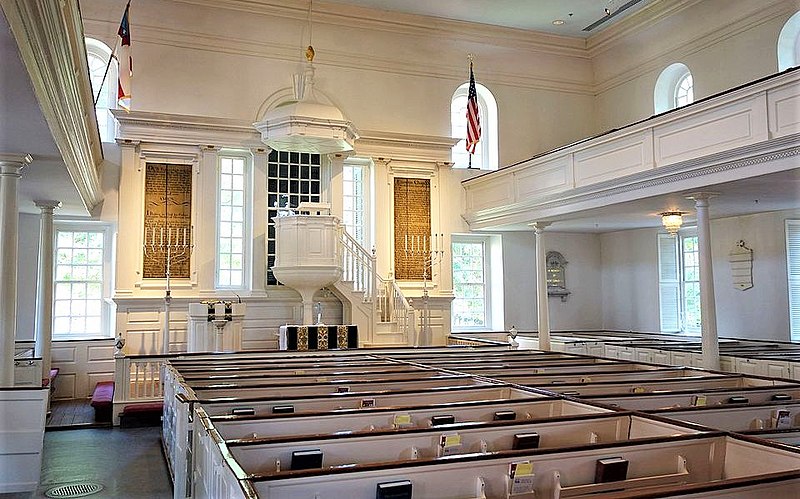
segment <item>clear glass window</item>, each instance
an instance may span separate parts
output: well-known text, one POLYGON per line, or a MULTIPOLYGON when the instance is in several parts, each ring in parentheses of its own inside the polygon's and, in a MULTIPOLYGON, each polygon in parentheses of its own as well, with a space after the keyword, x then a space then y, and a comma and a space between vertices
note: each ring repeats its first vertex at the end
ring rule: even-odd
POLYGON ((219 212, 217 274, 217 287, 242 288, 245 283, 245 236, 247 232, 246 221, 246 161, 244 157, 228 156, 221 156, 219 174, 219 212))
POLYGON ((452 242, 452 266, 454 299, 452 303, 452 324, 453 328, 489 327, 488 307, 486 260, 486 250, 484 241, 476 242, 452 242))
POLYGON ((54 291, 53 337, 79 337, 104 336, 104 287, 105 235, 104 231, 76 230, 56 230, 56 246, 54 291))

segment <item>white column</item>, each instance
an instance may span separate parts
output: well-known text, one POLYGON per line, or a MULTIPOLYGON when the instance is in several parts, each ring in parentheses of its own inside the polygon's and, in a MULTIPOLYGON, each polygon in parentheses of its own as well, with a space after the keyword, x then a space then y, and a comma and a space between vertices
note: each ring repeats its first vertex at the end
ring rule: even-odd
POLYGON ((708 200, 714 194, 702 192, 693 194, 688 197, 694 200, 697 214, 698 249, 700 280, 701 322, 703 368, 720 370, 719 350, 716 317, 716 313, 711 246, 710 223, 708 210, 709 204, 708 200))
POLYGON ((218 197, 219 157, 220 147, 212 145, 200 146, 200 162, 199 175, 195 176, 198 181, 197 192, 200 193, 200 199, 195 200, 193 209, 197 210, 195 229, 193 257, 196 263, 198 291, 199 296, 216 296, 215 285, 216 266, 217 202, 218 197))
POLYGON ((252 294, 258 296, 266 296, 267 259, 266 254, 267 247, 268 207, 267 182, 268 170, 268 159, 270 151, 268 148, 257 148, 251 150, 253 157, 253 163, 252 210, 252 243, 253 241, 251 262, 252 268, 251 272, 252 278, 252 294))
POLYGON ((543 222, 537 222, 530 224, 535 231, 536 247, 537 310, 538 326, 539 349, 545 351, 551 351, 547 284, 546 253, 544 237, 544 230, 551 223, 543 222))
POLYGON ((18 185, 23 167, 32 161, 32 156, 25 154, 8 154, 0 153, 0 341, 0 354, 0 387, 9 387, 14 385, 14 346, 16 330, 17 269, 18 225, 18 185))
POLYGON ((38 271, 37 281, 35 350, 37 356, 42 357, 42 373, 43 379, 48 377, 51 366, 51 353, 53 302, 54 245, 54 229, 53 225, 54 209, 61 207, 61 202, 53 200, 34 201, 36 205, 41 211, 38 271))

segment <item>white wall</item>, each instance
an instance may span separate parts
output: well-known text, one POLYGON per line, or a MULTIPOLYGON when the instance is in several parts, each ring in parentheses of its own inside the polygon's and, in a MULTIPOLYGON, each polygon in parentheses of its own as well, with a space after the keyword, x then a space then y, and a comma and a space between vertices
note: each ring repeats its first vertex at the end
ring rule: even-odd
POLYGON ((17 341, 35 340, 36 292, 37 292, 38 256, 40 220, 40 215, 20 213, 19 218, 19 228, 17 274, 17 306, 16 337, 17 341))
MULTIPOLYGON (((711 233, 718 334, 722 336, 789 341, 788 306, 788 287, 786 275, 786 258, 784 221, 788 218, 800 218, 800 211, 795 210, 713 220, 711 233), (733 287, 728 255, 738 240, 743 240, 754 252, 753 275, 754 287, 743 292, 733 287)), ((659 331, 657 229, 643 229, 602 234, 601 239, 602 263, 603 327, 611 329, 659 331)))
POLYGON ((657 229, 642 229, 601 234, 600 238, 602 269, 602 281, 601 292, 603 296, 602 327, 610 329, 656 331, 660 330, 658 284, 658 259, 656 241, 657 229))
MULTIPOLYGON (((559 251, 568 262, 566 269, 567 288, 573 293, 563 302, 557 297, 548 298, 551 329, 590 329, 602 327, 601 320, 602 313, 600 239, 599 235, 550 232, 546 231, 545 238, 547 251, 559 251)), ((505 319, 506 329, 515 326, 521 331, 537 330, 535 239, 532 232, 506 232, 502 233, 505 288, 505 319)))
POLYGON ((777 72, 777 39, 783 25, 800 6, 796 0, 764 0, 754 1, 705 0, 692 2, 666 2, 656 3, 589 41, 589 49, 592 54, 597 92, 596 107, 596 132, 604 131, 646 118, 653 114, 653 91, 656 80, 661 71, 674 62, 682 62, 688 66, 693 75, 695 100, 700 99, 777 72), (669 15, 659 17, 657 21, 643 24, 626 33, 627 25, 648 16, 655 10, 670 11, 669 15))

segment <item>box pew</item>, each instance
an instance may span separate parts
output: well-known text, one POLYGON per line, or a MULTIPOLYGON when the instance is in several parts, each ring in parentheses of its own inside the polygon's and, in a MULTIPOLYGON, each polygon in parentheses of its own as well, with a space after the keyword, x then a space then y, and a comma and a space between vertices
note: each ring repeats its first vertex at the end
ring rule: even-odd
POLYGON ((277 376, 330 375, 398 373, 423 373, 432 371, 434 369, 401 364, 380 364, 378 365, 363 365, 356 367, 319 367, 311 369, 304 367, 300 369, 274 368, 258 366, 218 368, 202 370, 198 369, 188 370, 181 370, 181 375, 184 380, 217 378, 234 377, 253 377, 267 374, 277 376))
MULTIPOLYGON (((464 385, 466 386, 443 387, 376 392, 357 392, 315 395, 300 397, 293 395, 278 397, 226 397, 206 399, 185 400, 194 404, 200 403, 210 415, 228 415, 232 409, 245 407, 254 409, 257 416, 271 415, 275 406, 292 406, 295 413, 326 411, 342 409, 360 409, 365 405, 363 400, 369 400, 372 407, 393 407, 401 405, 424 405, 438 403, 448 403, 464 401, 506 399, 513 400, 538 396, 538 394, 501 385, 464 385)), ((540 397, 548 397, 543 393, 540 397)))
POLYGON ((800 400, 800 385, 787 384, 774 386, 732 389, 716 389, 679 391, 668 393, 651 393, 643 394, 629 393, 581 397, 585 400, 633 410, 656 410, 677 407, 691 407, 701 405, 712 406, 726 404, 731 397, 744 396, 752 403, 769 402, 776 395, 789 397, 793 400, 800 400))
POLYGON ((760 438, 782 444, 800 447, 800 428, 791 428, 789 429, 755 430, 750 430, 738 432, 745 435, 760 438))
POLYGON ((272 438, 254 438, 225 441, 233 457, 247 474, 267 475, 291 472, 293 452, 309 449, 322 451, 322 473, 329 468, 410 460, 434 462, 440 457, 448 454, 454 462, 459 455, 485 454, 490 452, 511 451, 515 435, 535 433, 539 435, 538 449, 580 447, 649 438, 700 433, 702 431, 640 417, 617 413, 555 419, 534 422, 518 421, 476 422, 429 428, 395 429, 363 433, 317 435, 307 439, 297 439, 292 437, 272 438), (450 447, 442 447, 442 441, 452 440, 450 447))
POLYGON ((733 375, 714 375, 708 376, 677 378, 669 378, 657 380, 650 379, 635 381, 611 381, 601 382, 593 381, 581 383, 558 385, 543 385, 539 386, 531 384, 524 385, 576 397, 587 397, 597 395, 608 395, 630 393, 645 393, 696 390, 719 388, 727 388, 731 389, 761 386, 785 386, 784 383, 770 381, 762 378, 744 377, 733 375))
MULTIPOLYGON (((191 461, 186 457, 192 450, 190 443, 191 416, 197 404, 201 404, 206 412, 213 415, 227 415, 235 408, 253 408, 257 416, 271 415, 274 406, 292 406, 296 414, 336 410, 344 408, 357 409, 361 408, 365 399, 369 400, 373 407, 385 407, 438 404, 466 401, 482 401, 500 399, 510 400, 536 398, 536 393, 500 385, 487 384, 429 388, 422 390, 411 390, 339 393, 299 397, 292 395, 271 398, 237 397, 235 393, 215 399, 198 399, 190 388, 173 383, 169 389, 165 388, 165 394, 173 396, 172 400, 165 398, 162 438, 170 469, 173 474, 175 497, 185 497, 187 478, 187 466, 191 461)), ((174 371, 167 369, 166 378, 169 384, 174 371)))
POLYGON ((209 416, 215 428, 225 440, 262 436, 276 437, 313 432, 317 433, 382 429, 401 427, 406 428, 431 426, 431 417, 445 414, 453 416, 456 422, 475 421, 494 421, 497 413, 514 411, 514 420, 529 420, 610 412, 610 410, 562 399, 548 398, 532 398, 528 399, 463 401, 418 406, 409 400, 408 405, 365 409, 345 409, 323 412, 284 414, 261 416, 239 416, 233 415, 209 416))
POLYGON ((523 376, 533 374, 564 374, 575 373, 585 375, 589 370, 593 373, 605 373, 639 371, 658 371, 663 368, 651 365, 609 362, 604 364, 571 364, 549 365, 540 365, 505 367, 500 367, 490 363, 484 367, 477 366, 458 368, 458 372, 490 377, 504 378, 514 376, 523 376))
POLYGON ((757 404, 740 404, 728 406, 712 406, 670 409, 646 412, 677 420, 730 431, 759 430, 768 429, 800 429, 800 400, 791 402, 777 402, 757 404))
POLYGON ((711 377, 718 376, 713 373, 705 371, 682 368, 659 368, 645 371, 630 370, 607 373, 602 371, 598 372, 587 370, 581 373, 551 374, 530 374, 526 375, 512 374, 500 374, 492 377, 503 382, 515 383, 530 386, 538 386, 558 384, 612 382, 618 381, 655 380, 673 378, 704 377, 711 377))
POLYGON ((407 390, 439 387, 472 385, 477 386, 488 384, 484 381, 480 381, 468 376, 453 376, 449 375, 421 380, 365 380, 351 379, 343 382, 333 381, 307 381, 299 383, 273 384, 266 380, 260 384, 248 385, 238 385, 234 383, 223 383, 192 388, 197 398, 242 397, 284 397, 290 394, 294 396, 334 394, 345 392, 368 393, 379 391, 407 390))
MULTIPOLYGON (((326 473, 310 470, 245 478, 244 487, 249 488, 262 497, 285 499, 301 497, 335 498, 346 497, 354 499, 375 498, 378 484, 406 480, 410 481, 415 497, 455 498, 460 497, 507 497, 510 485, 509 470, 512 463, 531 462, 530 486, 534 494, 518 495, 525 498, 561 498, 595 493, 592 497, 623 497, 622 489, 629 492, 631 497, 642 494, 637 488, 650 492, 660 492, 661 496, 680 497, 716 489, 721 497, 740 498, 739 489, 753 486, 766 479, 780 485, 772 490, 793 491, 800 479, 800 454, 787 448, 767 447, 719 434, 699 434, 664 438, 645 443, 615 443, 572 450, 544 449, 533 451, 502 451, 494 453, 441 458, 431 463, 408 461, 382 464, 353 466, 326 473), (594 484, 597 460, 611 457, 621 457, 629 462, 626 480, 605 484, 594 484), (611 490, 607 495, 596 493, 611 490)), ((223 442, 218 449, 224 455, 230 451, 223 442)))
POLYGON ((442 380, 458 377, 459 375, 430 370, 432 371, 388 373, 359 373, 355 372, 343 375, 335 373, 331 374, 308 372, 301 374, 280 376, 268 374, 216 377, 204 379, 202 377, 184 378, 185 383, 194 388, 217 386, 235 386, 240 387, 265 385, 300 386, 312 384, 318 385, 323 383, 348 385, 366 382, 442 380))

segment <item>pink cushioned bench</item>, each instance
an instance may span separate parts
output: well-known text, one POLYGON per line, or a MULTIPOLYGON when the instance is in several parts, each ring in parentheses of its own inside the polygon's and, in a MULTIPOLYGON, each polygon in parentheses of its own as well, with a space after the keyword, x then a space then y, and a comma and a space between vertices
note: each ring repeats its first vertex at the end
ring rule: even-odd
POLYGON ((113 381, 103 381, 97 383, 93 392, 90 405, 95 409, 95 422, 110 422, 112 417, 113 405, 114 383, 113 381))

